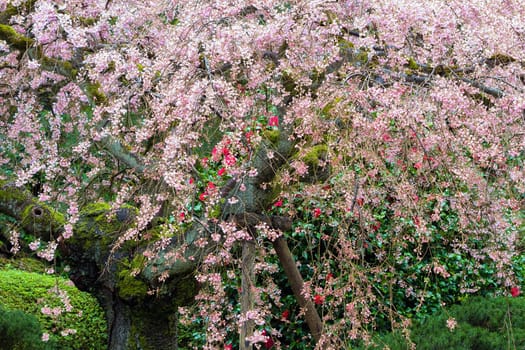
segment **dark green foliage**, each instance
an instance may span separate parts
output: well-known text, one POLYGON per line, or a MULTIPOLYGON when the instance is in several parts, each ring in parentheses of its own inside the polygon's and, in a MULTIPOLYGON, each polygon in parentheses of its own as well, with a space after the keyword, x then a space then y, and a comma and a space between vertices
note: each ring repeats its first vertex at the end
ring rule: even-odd
POLYGON ((43 332, 49 333, 51 341, 55 341, 58 345, 55 349, 102 349, 106 348, 107 337, 106 322, 103 311, 95 299, 90 295, 80 291, 73 286, 68 284, 66 280, 59 277, 8 269, 0 270, 0 304, 9 309, 17 309, 32 315, 38 319, 43 332), (64 305, 54 290, 56 286, 67 294, 73 309, 69 312, 64 310, 64 305), (56 317, 45 315, 41 311, 43 307, 60 308, 64 311, 56 317), (64 336, 60 335, 61 331, 70 328, 76 330, 76 334, 71 334, 64 336))
MULTIPOLYGON (((525 298, 510 298, 504 297, 490 298, 474 297, 459 305, 455 305, 448 309, 415 324, 411 330, 411 341, 416 344, 416 350, 507 350, 525 349, 525 298), (447 327, 448 318, 454 318, 457 322, 456 328, 450 331, 447 327)), ((392 350, 403 350, 410 349, 410 345, 406 339, 398 333, 389 333, 374 340, 376 345, 364 349, 383 349, 386 344, 392 350)))
POLYGON ((41 340, 42 333, 40 325, 36 317, 25 313, 19 310, 9 310, 0 306, 0 350, 42 350, 56 348, 49 342, 46 343, 41 340))

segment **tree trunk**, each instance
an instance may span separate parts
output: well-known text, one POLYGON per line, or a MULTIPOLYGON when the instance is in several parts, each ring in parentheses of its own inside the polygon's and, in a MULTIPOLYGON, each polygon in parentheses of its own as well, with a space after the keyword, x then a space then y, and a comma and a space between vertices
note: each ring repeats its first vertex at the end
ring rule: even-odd
MULTIPOLYGON (((253 296, 254 281, 255 243, 252 241, 244 241, 242 248, 242 264, 241 297, 241 313, 242 317, 246 317, 248 311, 253 310, 254 304, 254 294, 253 296)), ((250 319, 245 319, 241 325, 239 347, 240 350, 252 350, 253 348, 252 344, 246 339, 253 335, 254 327, 254 321, 250 319)))

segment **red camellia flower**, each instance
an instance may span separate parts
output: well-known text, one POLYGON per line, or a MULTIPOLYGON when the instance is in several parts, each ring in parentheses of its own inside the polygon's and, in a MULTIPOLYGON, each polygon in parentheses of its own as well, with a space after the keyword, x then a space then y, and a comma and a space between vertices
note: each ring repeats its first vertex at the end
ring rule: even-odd
POLYGON ((273 206, 278 207, 282 207, 283 203, 284 202, 280 199, 274 203, 273 206))
POLYGON ((204 201, 206 199, 206 195, 205 193, 201 193, 199 196, 199 200, 204 201))
POLYGON ((226 173, 226 169, 224 167, 220 169, 219 169, 217 173, 219 175, 217 176, 222 176, 226 173))
POLYGON ((323 304, 325 298, 323 298, 325 297, 318 294, 317 293, 314 297, 314 302, 316 305, 320 305, 323 304))
POLYGON ((289 310, 286 310, 282 312, 281 318, 286 320, 287 319, 289 318, 290 312, 289 310))
POLYGON ((422 162, 417 162, 414 164, 414 168, 416 169, 420 169, 423 165, 422 162))
POLYGON ((215 189, 216 187, 216 185, 212 182, 208 182, 208 184, 207 189, 211 191, 215 189))
POLYGON ((317 218, 321 215, 321 209, 317 208, 316 207, 313 211, 313 215, 316 219, 317 218))
POLYGON ((231 344, 227 344, 224 346, 224 350, 233 350, 233 345, 231 344))
POLYGON ((268 121, 268 125, 271 126, 278 126, 279 124, 279 120, 278 116, 271 116, 268 121))
POLYGON ((519 287, 512 287, 510 291, 510 292, 512 296, 512 297, 516 297, 520 295, 520 291, 519 287))
POLYGON ((273 347, 274 343, 273 339, 269 336, 267 334, 266 330, 263 330, 262 333, 263 336, 266 336, 265 347, 267 349, 271 349, 273 347))
POLYGON ((326 276, 326 280, 327 282, 329 281, 334 277, 332 273, 328 273, 326 276))

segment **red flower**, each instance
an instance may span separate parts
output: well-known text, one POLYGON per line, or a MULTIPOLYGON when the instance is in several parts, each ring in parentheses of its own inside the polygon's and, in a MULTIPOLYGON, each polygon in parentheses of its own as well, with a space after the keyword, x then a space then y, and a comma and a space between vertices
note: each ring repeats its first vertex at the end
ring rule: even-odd
POLYGON ((417 162, 414 164, 414 168, 416 169, 420 169, 423 165, 422 162, 417 162))
POLYGON ((194 183, 194 179, 192 177, 191 179, 190 177, 189 182, 190 185, 194 183))
POLYGON ((516 297, 520 295, 520 291, 519 287, 512 287, 510 291, 510 292, 512 296, 512 297, 516 297))
POLYGON ((268 125, 271 126, 278 126, 279 124, 279 120, 278 116, 271 116, 268 121, 268 125))
POLYGON ((329 281, 334 277, 332 273, 328 273, 326 276, 326 280, 327 282, 329 281))
POLYGON ((281 318, 286 320, 287 319, 289 318, 290 312, 289 310, 286 310, 282 312, 281 318))
POLYGON ((226 173, 226 169, 224 167, 220 169, 219 169, 217 173, 219 175, 217 176, 222 176, 226 173))
POLYGON ((204 201, 206 199, 206 195, 205 193, 201 193, 199 196, 199 200, 204 201))
POLYGON ((225 147, 222 149, 222 154, 225 156, 229 155, 230 153, 229 149, 225 147))
POLYGON ((324 301, 325 297, 318 294, 317 293, 314 297, 314 303, 317 305, 322 305, 324 301))
POLYGON ((284 202, 280 199, 274 203, 273 206, 276 207, 282 207, 283 203, 284 202))
POLYGON ((313 211, 313 215, 316 219, 317 218, 321 215, 321 209, 317 208, 316 207, 313 211))
POLYGON ((184 221, 185 217, 185 213, 184 212, 180 212, 182 213, 179 213, 179 219, 180 221, 184 221))
POLYGON ((363 206, 364 202, 364 198, 360 197, 361 198, 357 198, 356 202, 359 206, 363 206))
POLYGON ((267 336, 267 334, 266 330, 263 330, 262 333, 263 336, 266 336, 265 347, 267 349, 271 349, 273 347, 274 343, 273 339, 269 336, 267 336))
POLYGON ((209 182, 208 183, 207 189, 211 191, 215 189, 216 187, 216 185, 212 182, 211 181, 209 182))
POLYGON ((233 345, 231 344, 227 344, 224 346, 224 350, 233 350, 233 345))

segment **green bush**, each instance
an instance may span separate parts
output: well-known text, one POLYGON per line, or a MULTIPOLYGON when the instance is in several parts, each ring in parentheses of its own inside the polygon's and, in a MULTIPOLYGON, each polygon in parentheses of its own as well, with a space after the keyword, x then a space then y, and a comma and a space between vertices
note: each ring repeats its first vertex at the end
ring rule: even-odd
POLYGON ((34 316, 38 319, 43 333, 49 333, 50 344, 56 342, 58 349, 70 350, 77 349, 103 349, 107 347, 107 327, 104 313, 97 301, 91 295, 80 291, 63 278, 11 269, 6 270, 0 270, 0 305, 12 310, 17 309, 34 316), (63 301, 56 291, 57 285, 60 291, 65 291, 72 309, 67 312, 63 301), (61 308, 63 313, 55 316, 46 315, 41 310, 46 307, 50 309, 61 308), (60 333, 69 329, 74 329, 77 333, 64 335, 60 333))
POLYGON ((27 314, 19 310, 9 310, 0 306, 0 337, 1 341, 0 346, 0 350, 41 350, 54 349, 55 347, 52 343, 48 342, 46 343, 41 340, 42 333, 40 324, 35 316, 27 314))
MULTIPOLYGON (((427 318, 413 325, 410 334, 411 341, 415 344, 417 350, 508 350, 525 349, 525 298, 508 298, 504 297, 490 298, 474 297, 459 305, 455 305, 433 316, 427 318), (452 330, 446 327, 449 318, 454 318, 458 325, 452 330)), ((406 350, 411 348, 409 343, 400 333, 390 333, 374 339, 375 345, 362 349, 384 349, 386 345, 392 350, 406 350)))

